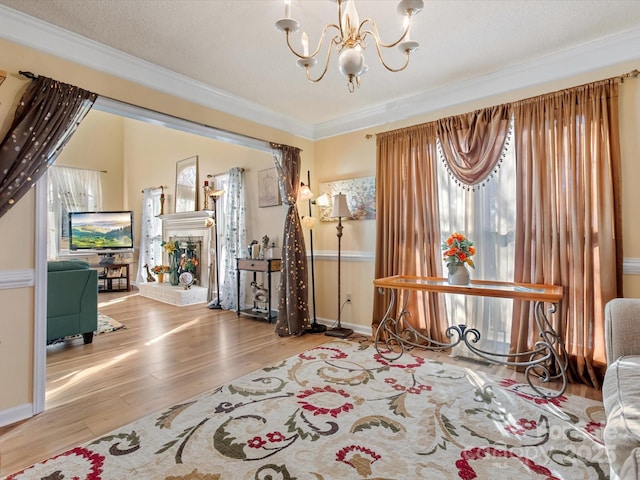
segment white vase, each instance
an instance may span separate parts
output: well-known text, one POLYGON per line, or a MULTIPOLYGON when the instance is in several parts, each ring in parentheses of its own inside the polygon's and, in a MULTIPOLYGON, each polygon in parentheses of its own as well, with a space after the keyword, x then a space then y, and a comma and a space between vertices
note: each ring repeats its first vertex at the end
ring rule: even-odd
POLYGON ((448 276, 448 280, 449 284, 454 285, 468 285, 470 282, 469 272, 468 271, 464 264, 456 266, 453 273, 449 270, 448 276))

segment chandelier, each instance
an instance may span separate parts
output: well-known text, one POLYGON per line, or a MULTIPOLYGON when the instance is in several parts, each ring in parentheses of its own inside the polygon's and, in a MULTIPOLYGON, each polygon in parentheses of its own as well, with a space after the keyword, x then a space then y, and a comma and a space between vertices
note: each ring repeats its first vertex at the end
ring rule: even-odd
POLYGON ((408 66, 410 54, 419 47, 419 43, 410 39, 411 21, 413 16, 420 12, 424 5, 423 0, 401 0, 397 7, 398 13, 404 17, 404 26, 403 31, 399 39, 391 43, 385 43, 381 40, 376 23, 372 18, 366 18, 360 23, 354 0, 332 0, 337 3, 338 11, 338 24, 331 23, 324 26, 318 45, 311 54, 309 50, 309 40, 307 34, 303 31, 301 40, 302 52, 299 51, 291 45, 291 34, 299 30, 300 26, 298 22, 291 17, 291 0, 285 0, 285 17, 277 21, 275 25, 277 29, 285 33, 288 48, 298 58, 297 63, 300 67, 305 68, 307 79, 312 82, 320 82, 327 72, 334 44, 339 55, 338 59, 340 72, 348 78, 348 91, 353 92, 356 86, 360 86, 360 76, 368 71, 363 52, 367 45, 366 40, 371 39, 375 44, 376 52, 381 63, 386 69, 392 72, 400 72, 408 66), (382 55, 382 48, 388 49, 396 47, 405 55, 404 64, 397 68, 393 68, 386 63, 382 55), (321 50, 328 32, 333 30, 338 31, 330 41, 326 50, 326 56, 323 70, 317 77, 313 78, 310 71, 318 62, 317 58, 321 50))

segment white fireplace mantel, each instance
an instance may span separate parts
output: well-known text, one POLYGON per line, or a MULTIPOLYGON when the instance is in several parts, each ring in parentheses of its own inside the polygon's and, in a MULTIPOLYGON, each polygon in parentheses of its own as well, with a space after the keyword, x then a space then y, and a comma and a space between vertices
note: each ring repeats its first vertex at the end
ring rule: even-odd
POLYGON ((214 211, 203 210, 201 211, 185 212, 161 215, 159 217, 162 221, 162 238, 166 241, 173 237, 192 237, 201 238, 200 267, 200 272, 199 285, 208 289, 210 282, 210 275, 212 259, 211 243, 213 235, 211 223, 206 223, 206 219, 213 217, 214 211))
POLYGON ((158 218, 162 219, 163 237, 164 237, 165 230, 193 230, 191 229, 201 230, 206 228, 209 229, 205 224, 205 219, 213 217, 214 211, 203 210, 201 211, 187 212, 159 215, 158 218))

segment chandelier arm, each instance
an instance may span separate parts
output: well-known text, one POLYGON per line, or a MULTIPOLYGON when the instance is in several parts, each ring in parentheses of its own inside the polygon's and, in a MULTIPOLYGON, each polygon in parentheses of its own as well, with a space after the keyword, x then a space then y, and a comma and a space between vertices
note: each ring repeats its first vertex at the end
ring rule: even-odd
POLYGON ((411 27, 410 23, 408 23, 399 39, 394 42, 386 44, 387 43, 382 42, 376 23, 373 19, 367 18, 361 23, 361 27, 367 22, 372 25, 373 30, 369 30, 359 31, 359 35, 363 42, 367 35, 369 35, 373 37, 375 41, 376 45, 386 48, 391 48, 396 46, 405 39, 411 27))
POLYGON ((407 68, 410 58, 410 51, 408 50, 405 51, 405 64, 398 68, 393 68, 386 64, 384 60, 381 51, 380 46, 376 41, 376 50, 380 61, 384 68, 391 72, 396 73, 402 71, 407 68))
MULTIPOLYGON (((334 43, 339 45, 339 41, 338 37, 334 37, 330 43, 327 50, 327 54, 324 68, 320 76, 315 79, 311 78, 310 73, 310 68, 308 65, 305 67, 307 79, 314 83, 321 81, 327 72, 330 61, 332 50, 332 46, 334 43)), ((314 54, 314 55, 318 52, 315 52, 314 54)))
POLYGON ((312 58, 316 56, 320 50, 325 38, 326 34, 330 28, 335 28, 340 32, 340 28, 334 24, 327 24, 323 29, 320 39, 316 48, 314 52, 309 55, 305 55, 297 52, 291 44, 289 34, 292 32, 288 29, 286 29, 286 43, 290 51, 296 56, 301 59, 312 58))

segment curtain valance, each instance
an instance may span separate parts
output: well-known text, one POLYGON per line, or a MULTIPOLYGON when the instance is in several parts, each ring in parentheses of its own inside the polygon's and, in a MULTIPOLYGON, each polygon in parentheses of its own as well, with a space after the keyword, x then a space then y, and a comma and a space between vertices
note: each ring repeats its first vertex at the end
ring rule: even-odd
POLYGON ((437 133, 444 158, 449 172, 457 181, 466 186, 473 186, 479 184, 488 178, 500 160, 509 131, 510 119, 510 107, 506 105, 500 105, 464 114, 437 120, 437 133))

